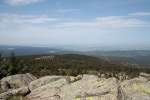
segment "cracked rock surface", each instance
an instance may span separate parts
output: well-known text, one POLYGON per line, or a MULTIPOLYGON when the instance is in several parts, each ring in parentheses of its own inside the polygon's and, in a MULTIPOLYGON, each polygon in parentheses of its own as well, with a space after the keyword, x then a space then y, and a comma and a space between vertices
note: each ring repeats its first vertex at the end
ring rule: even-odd
POLYGON ((141 73, 141 75, 132 79, 128 80, 120 81, 113 77, 111 78, 100 78, 94 75, 82 75, 76 77, 70 76, 46 76, 32 81, 28 84, 26 88, 18 88, 17 92, 12 92, 14 93, 10 92, 15 90, 8 90, 8 91, 1 94, 0 93, 0 100, 5 100, 9 97, 13 95, 22 95, 24 98, 24 100, 150 100, 150 83, 149 78, 150 80, 150 76, 149 74, 141 73), (6 94, 7 98, 6 99, 4 98, 5 94, 6 94))

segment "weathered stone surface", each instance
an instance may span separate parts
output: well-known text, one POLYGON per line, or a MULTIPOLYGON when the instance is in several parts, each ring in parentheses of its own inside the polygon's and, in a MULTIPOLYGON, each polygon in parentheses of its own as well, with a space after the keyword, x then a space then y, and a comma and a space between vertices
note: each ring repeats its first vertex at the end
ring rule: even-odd
POLYGON ((60 82, 57 80, 63 80, 63 81, 66 85, 68 82, 68 84, 81 79, 82 78, 80 75, 76 77, 70 76, 45 76, 43 77, 33 81, 29 84, 29 88, 31 91, 39 87, 46 85, 50 83, 56 82, 60 82))
POLYGON ((139 76, 146 77, 150 77, 150 74, 142 73, 141 72, 139 76))
POLYGON ((38 79, 36 77, 31 74, 27 73, 28 74, 19 74, 6 77, 5 76, 2 80, 1 78, 1 87, 3 91, 6 91, 10 89, 14 89, 19 88, 24 86, 28 86, 30 82, 31 82, 36 79, 38 79))
POLYGON ((139 76, 142 77, 146 78, 149 82, 150 80, 150 74, 142 73, 141 72, 139 76))
POLYGON ((130 80, 123 81, 121 84, 121 88, 123 92, 124 96, 124 100, 150 100, 150 84, 146 78, 142 77, 137 77, 139 78, 135 78, 130 80))
POLYGON ((0 95, 0 100, 6 100, 12 97, 13 96, 24 96, 31 91, 27 88, 29 87, 21 87, 21 88, 10 90, 1 94, 0 95))
POLYGON ((28 100, 59 100, 60 96, 59 95, 60 89, 63 85, 67 84, 67 82, 65 78, 61 78, 58 80, 56 80, 49 83, 40 87, 36 88, 30 91, 32 92, 26 97, 27 99, 28 100), (41 99, 38 99, 39 98, 41 99))
POLYGON ((115 78, 106 79, 102 79, 102 80, 97 78, 96 76, 86 75, 87 76, 83 76, 83 79, 73 83, 68 86, 66 85, 61 88, 61 92, 62 91, 60 95, 62 99, 63 100, 72 100, 76 98, 76 99, 83 98, 88 98, 86 99, 90 98, 94 100, 116 100, 117 98, 118 89, 117 88, 117 83, 115 78))
POLYGON ((31 82, 29 85, 29 89, 32 90, 36 89, 37 88, 47 84, 58 80, 64 77, 60 76, 46 76, 41 78, 40 78, 31 82))
POLYGON ((100 80, 97 76, 91 75, 84 75, 82 79, 80 80, 78 80, 72 83, 68 84, 67 83, 65 79, 60 79, 56 81, 52 82, 51 82, 48 84, 35 89, 31 91, 31 93, 27 96, 27 100, 78 100, 82 99, 81 100, 85 98, 90 99, 90 98, 94 100, 117 100, 117 95, 118 91, 117 86, 118 88, 117 82, 115 78, 105 79, 100 80))
POLYGON ((35 89, 25 98, 28 100, 59 100, 60 98, 59 93, 60 95, 60 88, 54 87, 50 87, 46 86, 46 87, 47 88, 43 87, 36 89, 35 89))
MULTIPOLYGON (((14 89, 10 89, 6 92, 0 94, 0 100, 6 100, 11 97, 14 96, 19 96, 17 95, 25 96, 25 100, 150 100, 150 87, 149 74, 142 73, 138 77, 128 80, 120 81, 115 78, 107 78, 109 79, 103 78, 98 78, 97 76, 93 75, 80 75, 76 77, 68 76, 46 76, 33 81, 26 84, 25 85, 30 85, 26 87, 24 87, 24 83, 22 88, 14 89)), ((6 83, 11 82, 9 81, 5 81, 6 83)), ((14 78, 18 79, 18 76, 14 78)), ((20 83, 23 80, 19 80, 20 83)), ((22 85, 18 85, 17 83, 18 87, 22 85)), ((19 79, 21 79, 20 77, 19 75, 19 79)))

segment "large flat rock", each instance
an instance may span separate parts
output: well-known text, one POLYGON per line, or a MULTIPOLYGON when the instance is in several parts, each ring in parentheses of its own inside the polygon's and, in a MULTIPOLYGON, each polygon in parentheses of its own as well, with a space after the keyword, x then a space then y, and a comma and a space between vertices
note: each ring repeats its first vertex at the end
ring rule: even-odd
POLYGON ((96 76, 92 75, 84 75, 82 79, 80 80, 75 81, 68 84, 68 82, 66 82, 66 79, 62 78, 56 81, 54 81, 48 84, 35 89, 28 95, 26 96, 27 100, 80 100, 85 99, 102 100, 117 100, 118 87, 117 80, 115 78, 105 79, 100 79, 96 76))
POLYGON ((64 77, 60 76, 45 76, 43 77, 33 81, 29 84, 29 89, 32 90, 36 89, 37 88, 48 84, 49 83, 55 82, 56 81, 64 77))

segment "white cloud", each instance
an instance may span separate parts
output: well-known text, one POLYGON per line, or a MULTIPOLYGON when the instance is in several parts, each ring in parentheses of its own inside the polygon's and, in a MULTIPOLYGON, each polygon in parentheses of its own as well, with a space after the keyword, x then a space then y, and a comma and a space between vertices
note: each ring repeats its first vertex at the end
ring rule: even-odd
POLYGON ((106 27, 111 28, 123 28, 130 27, 128 28, 133 27, 142 27, 149 26, 149 23, 146 22, 139 19, 134 18, 124 17, 120 16, 122 17, 118 16, 110 16, 106 17, 98 17, 97 20, 98 25, 101 27, 108 28, 106 27))
POLYGON ((41 0, 5 0, 5 4, 6 3, 12 6, 26 5, 33 3, 37 3, 43 1, 41 0))
POLYGON ((32 15, 24 15, 5 13, 6 14, 2 13, 0 15, 0 35, 1 33, 0 42, 3 43, 12 44, 16 44, 20 43, 21 44, 29 44, 33 43, 37 44, 44 43, 63 43, 64 41, 67 43, 71 43, 72 41, 76 41, 73 43, 82 43, 79 41, 83 41, 84 43, 91 43, 91 41, 96 41, 96 44, 98 41, 100 36, 104 43, 106 39, 110 40, 112 40, 107 37, 112 33, 112 34, 116 34, 117 31, 119 31, 118 35, 121 34, 120 31, 125 32, 130 28, 146 28, 146 27, 150 28, 150 24, 149 20, 140 19, 140 18, 133 16, 111 16, 97 17, 89 20, 75 21, 78 19, 72 20, 66 18, 64 19, 56 18, 52 18, 46 15, 38 15, 40 16, 32 15), (85 38, 86 36, 85 41, 84 40, 84 36, 85 38), (83 40, 82 39, 83 36, 83 40))
POLYGON ((138 18, 134 18, 133 16, 113 16, 97 17, 93 19, 85 21, 77 21, 71 20, 73 21, 67 20, 65 17, 64 21, 62 18, 61 20, 57 18, 52 18, 46 15, 37 15, 39 16, 33 15, 21 15, 17 14, 1 13, 0 16, 0 24, 2 25, 7 24, 5 25, 17 24, 45 24, 49 25, 53 27, 62 28, 76 28, 81 29, 81 28, 85 29, 89 28, 94 29, 108 29, 125 28, 129 28, 146 27, 150 27, 150 22, 148 21, 143 20, 138 18))
POLYGON ((67 20, 67 19, 52 18, 46 15, 42 15, 38 16, 34 15, 28 15, 10 14, 2 14, 4 13, 0 14, 0 32, 3 33, 8 33, 8 34, 12 32, 18 35, 19 35, 19 33, 22 38, 22 34, 42 34, 40 35, 49 34, 53 34, 58 33, 56 34, 66 33, 70 34, 70 33, 74 34, 79 33, 94 33, 99 32, 112 31, 122 29, 126 30, 129 28, 135 28, 150 27, 150 23, 149 21, 145 21, 141 19, 131 17, 117 16, 112 16, 98 17, 90 20, 84 21, 67 20))
POLYGON ((56 18, 51 18, 46 15, 35 16, 31 15, 25 15, 11 14, 0 14, 0 22, 3 23, 16 23, 20 24, 23 23, 38 24, 50 22, 59 20, 56 18))
POLYGON ((136 16, 150 16, 150 12, 138 12, 134 13, 130 13, 129 15, 136 16))
POLYGON ((128 28, 143 27, 150 27, 150 23, 139 19, 127 17, 121 16, 108 16, 104 17, 98 17, 95 19, 91 21, 77 22, 65 22, 58 25, 56 26, 59 27, 63 27, 78 28, 84 28, 86 29, 89 28, 87 29, 92 28, 103 29, 107 29, 112 28, 110 29, 119 28, 128 28))
POLYGON ((59 9, 56 11, 60 13, 64 13, 77 12, 81 10, 78 9, 59 9))

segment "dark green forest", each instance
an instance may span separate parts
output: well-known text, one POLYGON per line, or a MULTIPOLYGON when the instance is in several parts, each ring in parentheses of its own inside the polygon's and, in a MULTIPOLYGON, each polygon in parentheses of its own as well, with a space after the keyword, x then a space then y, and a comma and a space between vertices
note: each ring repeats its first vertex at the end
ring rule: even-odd
POLYGON ((122 64, 116 63, 99 58, 90 56, 80 55, 74 54, 70 54, 54 55, 56 54, 50 55, 41 55, 23 56, 15 56, 15 54, 16 53, 12 52, 9 57, 2 57, 1 53, 0 56, 0 78, 2 78, 6 76, 11 75, 22 73, 31 73, 38 77, 48 75, 70 75, 75 76, 81 74, 94 74, 98 75, 105 74, 107 78, 108 77, 118 77, 118 75, 116 74, 123 73, 124 73, 129 76, 129 78, 135 77, 135 76, 139 75, 140 72, 143 72, 150 73, 150 69, 146 68, 137 67, 128 65, 128 66, 122 64))

